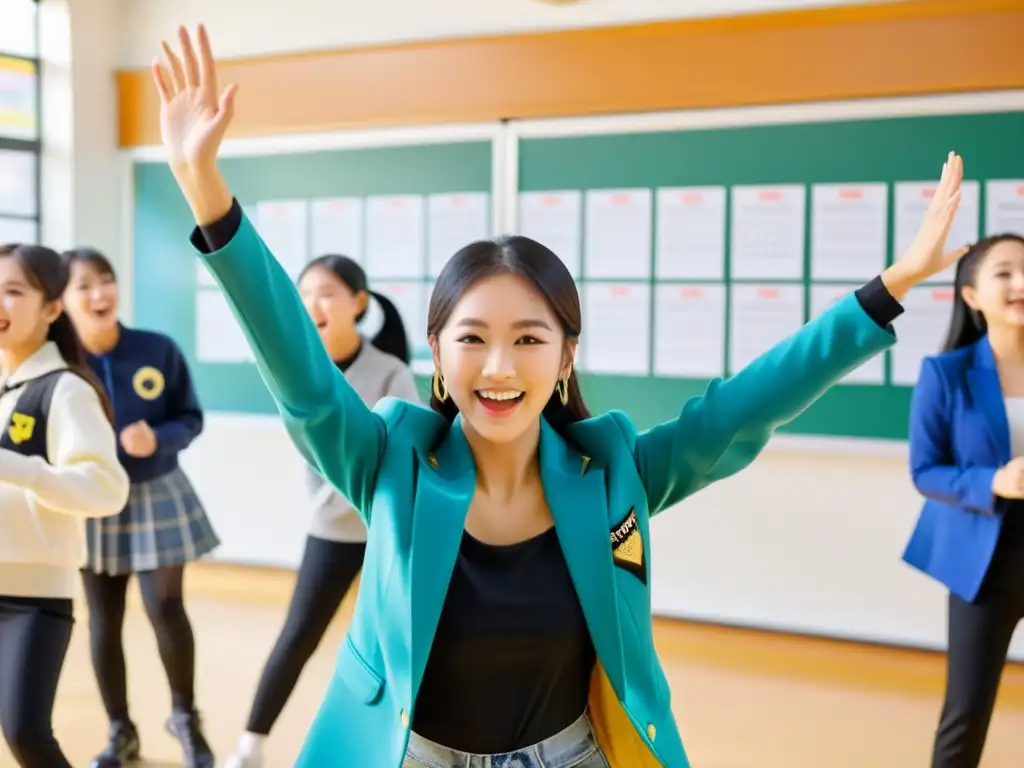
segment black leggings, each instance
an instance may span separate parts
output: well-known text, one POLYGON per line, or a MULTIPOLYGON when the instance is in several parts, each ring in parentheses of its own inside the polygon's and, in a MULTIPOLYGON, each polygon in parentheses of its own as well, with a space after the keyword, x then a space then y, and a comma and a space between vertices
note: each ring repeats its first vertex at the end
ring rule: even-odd
MULTIPOLYGON (((189 711, 194 708, 194 636, 183 602, 183 566, 175 566, 137 574, 145 609, 155 632, 159 653, 168 678, 174 708, 189 711)), ((90 613, 90 633, 92 661, 98 685, 108 717, 111 721, 130 722, 127 695, 126 668, 122 639, 129 574, 114 576, 87 571, 81 572, 90 613)))
POLYGON ((17 764, 23 768, 72 768, 59 747, 52 730, 52 715, 57 687, 72 633, 73 623, 73 607, 70 599, 0 597, 0 727, 17 764))
POLYGON ((267 736, 296 684, 303 668, 316 649, 362 565, 366 544, 328 541, 309 535, 285 623, 262 674, 247 727, 248 732, 267 736))
MULTIPOLYGON (((984 585, 973 603, 950 594, 948 609, 948 641, 946 694, 933 751, 932 768, 977 768, 980 762, 1009 647, 1015 628, 1024 616, 1024 520, 1007 518, 984 585)), ((1013 509, 1012 513, 1024 514, 1024 509, 1013 509)))

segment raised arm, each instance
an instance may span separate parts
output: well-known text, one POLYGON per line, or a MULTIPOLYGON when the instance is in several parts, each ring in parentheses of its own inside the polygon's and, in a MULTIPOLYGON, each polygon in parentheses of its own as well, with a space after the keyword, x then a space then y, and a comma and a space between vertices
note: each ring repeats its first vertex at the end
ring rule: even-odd
POLYGON ((243 213, 216 166, 218 148, 232 116, 234 87, 219 92, 213 57, 205 28, 198 28, 198 56, 186 29, 179 28, 180 58, 164 43, 165 65, 154 61, 153 74, 161 99, 161 131, 170 166, 198 225, 190 240, 222 290, 256 357, 258 369, 277 404, 291 437, 306 459, 359 509, 366 511, 385 442, 385 423, 369 410, 331 361, 292 282, 243 213))
POLYGON ((777 428, 798 416, 844 376, 897 341, 890 324, 903 310, 899 303, 913 286, 948 267, 967 250, 944 253, 946 238, 960 199, 959 186, 963 172, 961 159, 952 152, 943 167, 942 178, 918 234, 905 256, 874 280, 841 301, 793 335, 780 342, 728 380, 713 380, 704 395, 686 401, 678 417, 635 437, 634 454, 653 515, 693 493, 748 466, 763 449, 777 428))

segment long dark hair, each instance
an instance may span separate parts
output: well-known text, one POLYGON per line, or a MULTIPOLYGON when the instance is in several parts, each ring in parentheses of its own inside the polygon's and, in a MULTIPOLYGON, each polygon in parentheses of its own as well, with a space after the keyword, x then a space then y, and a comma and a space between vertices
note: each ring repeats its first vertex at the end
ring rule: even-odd
POLYGON ((65 252, 62 256, 69 271, 69 278, 71 267, 76 263, 84 263, 93 266, 100 275, 111 277, 116 283, 117 277, 113 265, 106 256, 94 248, 86 247, 80 247, 65 252))
POLYGON ((987 333, 987 323, 982 313, 969 307, 963 297, 963 289, 968 286, 974 286, 978 270, 984 259, 994 246, 1003 242, 1015 242, 1024 246, 1024 237, 1013 233, 1001 233, 983 238, 972 245, 967 252, 958 262, 954 284, 952 313, 948 333, 942 348, 943 353, 954 350, 976 343, 987 333))
MULTIPOLYGON (((437 278, 430 300, 427 322, 428 337, 437 337, 448 322, 456 304, 470 287, 483 278, 503 274, 517 275, 525 279, 543 295, 559 322, 567 340, 578 341, 582 328, 581 306, 578 291, 570 273, 561 260, 550 250, 538 242, 523 236, 509 236, 496 239, 477 241, 461 249, 445 265, 437 278)), ((543 411, 544 418, 565 438, 568 426, 590 417, 579 387, 574 365, 567 382, 568 394, 567 404, 563 405, 557 393, 553 392, 543 411)), ((440 401, 431 391, 430 407, 452 423, 459 410, 451 398, 440 401)))
MULTIPOLYGON (((317 267, 328 271, 354 293, 364 291, 375 300, 380 307, 383 315, 383 325, 370 341, 378 349, 398 358, 408 365, 411 357, 406 331, 399 311, 390 299, 380 293, 369 290, 366 274, 360 265, 349 257, 335 254, 327 254, 318 257, 307 264, 299 275, 299 280, 311 269, 317 267)), ((368 306, 355 319, 358 324, 365 316, 368 306)))
MULTIPOLYGON (((30 285, 41 292, 45 303, 60 300, 67 284, 69 272, 67 264, 56 251, 42 246, 14 244, 0 246, 0 257, 12 257, 17 261, 30 285)), ((91 385, 97 394, 107 418, 114 424, 113 412, 103 386, 89 368, 86 359, 86 354, 75 329, 66 312, 62 310, 60 314, 49 326, 47 340, 52 341, 70 370, 91 385)))

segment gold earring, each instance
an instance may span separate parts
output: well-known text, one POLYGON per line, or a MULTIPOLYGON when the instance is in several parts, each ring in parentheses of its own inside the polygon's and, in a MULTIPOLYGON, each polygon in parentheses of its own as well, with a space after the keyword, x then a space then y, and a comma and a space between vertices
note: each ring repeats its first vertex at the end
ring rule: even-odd
POLYGON ((441 374, 435 370, 432 380, 432 388, 435 398, 440 402, 445 402, 448 397, 448 391, 441 374))
POLYGON ((555 391, 558 395, 561 403, 563 406, 567 405, 568 399, 568 376, 566 379, 558 381, 556 384, 555 391))

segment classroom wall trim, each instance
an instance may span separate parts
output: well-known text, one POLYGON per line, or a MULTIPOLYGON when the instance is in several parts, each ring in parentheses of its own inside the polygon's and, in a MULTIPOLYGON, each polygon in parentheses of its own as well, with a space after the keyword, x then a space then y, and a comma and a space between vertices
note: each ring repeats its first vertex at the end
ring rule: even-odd
MULTIPOLYGON (((1020 57, 1019 29, 1024 28, 1024 0, 918 0, 900 2, 515 35, 466 38, 226 61, 221 64, 221 81, 240 85, 233 136, 254 136, 387 126, 577 116, 1012 89, 1024 87, 1024 57, 1020 57)), ((119 143, 122 148, 157 143, 159 135, 159 106, 149 69, 118 71, 119 143)))

